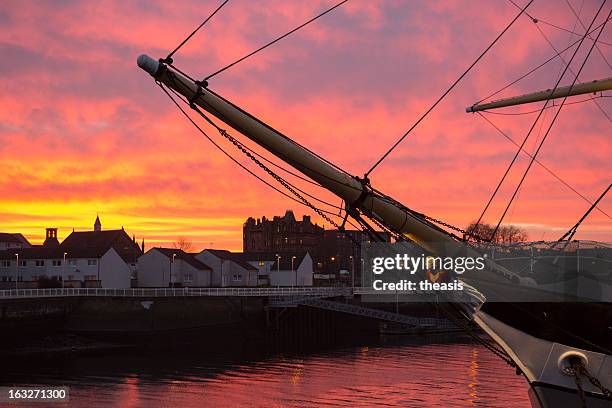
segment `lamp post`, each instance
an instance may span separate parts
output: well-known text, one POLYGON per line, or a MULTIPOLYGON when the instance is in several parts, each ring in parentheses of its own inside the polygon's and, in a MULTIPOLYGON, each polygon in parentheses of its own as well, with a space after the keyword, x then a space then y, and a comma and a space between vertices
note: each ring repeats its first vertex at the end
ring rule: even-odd
POLYGON ((175 274, 174 265, 175 261, 176 253, 173 253, 172 255, 171 268, 169 280, 169 286, 172 287, 173 287, 173 277, 175 274))
POLYGON ((16 259, 15 280, 15 289, 18 289, 17 276, 18 269, 19 265, 19 254, 17 253, 15 253, 16 259))
POLYGON ((62 288, 64 288, 65 272, 65 268, 67 252, 64 252, 63 255, 62 272, 62 288))
POLYGON ((294 262, 297 257, 296 256, 292 256, 291 261, 291 265, 292 273, 294 273, 294 283, 296 287, 297 285, 297 272, 294 268, 294 262))
POLYGON ((278 278, 280 278, 280 262, 281 256, 278 254, 274 255, 276 256, 277 262, 277 274, 279 275, 278 278))
POLYGON ((354 258, 351 254, 349 257, 351 264, 351 277, 352 287, 354 290, 355 285, 355 281, 354 266, 354 258))

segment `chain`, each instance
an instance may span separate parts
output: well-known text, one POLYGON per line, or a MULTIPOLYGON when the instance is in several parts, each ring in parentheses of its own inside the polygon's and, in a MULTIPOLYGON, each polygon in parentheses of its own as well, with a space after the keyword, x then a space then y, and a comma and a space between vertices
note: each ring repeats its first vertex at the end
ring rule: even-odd
POLYGON ((592 385, 601 391, 604 397, 612 401, 612 392, 604 386, 597 378, 590 374, 584 364, 580 359, 572 360, 570 367, 566 368, 565 372, 573 376, 578 392, 579 397, 583 408, 587 408, 586 399, 586 395, 582 385, 581 375, 587 378, 592 385))
POLYGON ((307 206, 314 211, 325 220, 335 227, 339 229, 340 225, 333 220, 293 188, 280 176, 273 171, 258 159, 249 151, 236 139, 228 133, 225 129, 217 128, 220 134, 228 140, 240 150, 244 154, 254 162, 261 168, 295 196, 307 206))

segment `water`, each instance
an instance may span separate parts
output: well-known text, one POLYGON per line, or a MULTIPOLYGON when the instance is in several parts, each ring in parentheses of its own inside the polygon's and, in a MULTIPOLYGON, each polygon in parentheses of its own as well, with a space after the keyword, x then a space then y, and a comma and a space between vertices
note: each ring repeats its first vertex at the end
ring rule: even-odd
MULTIPOLYGON (((437 338, 433 339, 391 337, 375 345, 346 347, 311 353, 289 353, 255 357, 220 349, 202 353, 193 351, 148 353, 135 351, 101 357, 74 357, 67 359, 25 364, 3 369, 0 381, 5 384, 49 384, 70 386, 70 402, 54 406, 85 407, 157 408, 168 407, 338 407, 480 407, 495 408, 530 407, 527 394, 528 386, 523 377, 515 375, 515 371, 481 346, 462 339, 437 338)), ((34 403, 35 408, 55 405, 34 403)))

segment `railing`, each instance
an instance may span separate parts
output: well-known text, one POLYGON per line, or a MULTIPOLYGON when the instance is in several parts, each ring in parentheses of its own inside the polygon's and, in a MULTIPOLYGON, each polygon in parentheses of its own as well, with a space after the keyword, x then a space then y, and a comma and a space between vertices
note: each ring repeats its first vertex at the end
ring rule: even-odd
POLYGON ((129 297, 134 298, 167 297, 206 296, 237 296, 241 297, 294 296, 313 296, 320 297, 349 296, 353 294, 351 288, 341 287, 290 287, 282 288, 277 288, 137 288, 123 289, 101 288, 69 288, 0 290, 0 299, 18 299, 64 297, 129 297))

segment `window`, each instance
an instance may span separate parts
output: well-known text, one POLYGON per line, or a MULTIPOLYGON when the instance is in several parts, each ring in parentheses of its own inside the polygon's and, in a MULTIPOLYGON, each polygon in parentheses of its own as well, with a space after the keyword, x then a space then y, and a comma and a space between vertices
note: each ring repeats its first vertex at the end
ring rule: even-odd
POLYGON ((7 282, 7 276, 2 276, 2 282, 7 282))
POLYGON ((77 264, 77 260, 75 259, 69 259, 68 261, 68 265, 72 266, 76 266, 77 264))
POLYGON ((22 282, 23 280, 23 275, 22 277, 21 275, 17 277, 17 281, 22 282))
POLYGON ((264 267, 265 265, 265 261, 259 261, 258 263, 259 267, 264 267))
POLYGON ((19 265, 20 267, 24 267, 27 266, 27 262, 24 260, 20 261, 19 260, 19 265))
POLYGON ((44 260, 36 260, 35 262, 35 266, 38 267, 43 267, 44 265, 44 260))
POLYGON ((87 262, 88 266, 98 265, 97 264, 97 260, 95 259, 89 259, 87 262))
POLYGON ((39 276, 35 275, 32 275, 31 279, 34 283, 35 282, 39 281, 39 276))
POLYGON ((97 280, 96 275, 85 275, 84 278, 84 280, 89 281, 95 281, 97 280))
POLYGON ((74 280, 74 275, 68 275, 67 280, 71 281, 74 280))
POLYGON ((185 274, 184 277, 184 281, 187 282, 192 282, 193 280, 193 275, 191 274, 185 274))
POLYGON ((10 265, 10 261, 6 260, 3 260, 1 264, 2 267, 9 267, 10 265))
POLYGON ((236 274, 234 275, 233 276, 233 281, 238 282, 236 281, 241 281, 242 279, 242 275, 240 274, 236 274))
POLYGON ((53 260, 52 262, 52 266, 61 266, 62 262, 61 260, 53 260))

